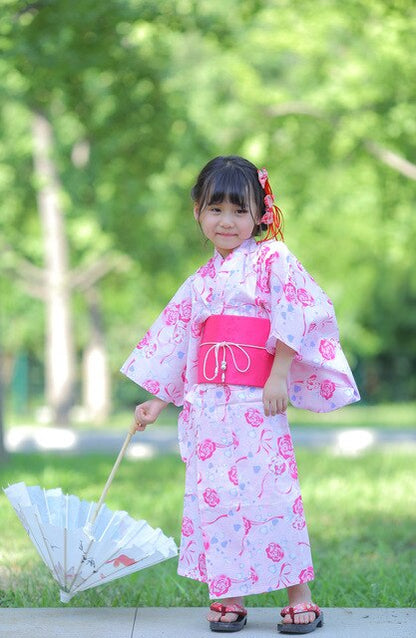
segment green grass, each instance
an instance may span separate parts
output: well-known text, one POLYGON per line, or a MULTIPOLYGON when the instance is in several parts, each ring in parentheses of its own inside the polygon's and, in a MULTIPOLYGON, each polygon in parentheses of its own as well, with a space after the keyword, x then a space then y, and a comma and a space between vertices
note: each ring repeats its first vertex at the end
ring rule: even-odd
POLYGON ((360 403, 354 404, 332 412, 324 414, 320 414, 289 407, 288 413, 290 425, 296 425, 320 427, 370 427, 387 429, 412 429, 416 428, 416 402, 404 402, 402 403, 395 403, 372 405, 367 405, 360 403))
MULTIPOLYGON (((300 410, 290 407, 288 411, 289 421, 294 426, 308 426, 329 428, 334 427, 368 427, 400 429, 411 429, 416 427, 416 402, 404 402, 402 403, 395 403, 372 405, 367 405, 360 403, 351 405, 336 411, 324 414, 319 414, 304 410, 300 410)), ((80 430, 99 429, 127 430, 133 418, 133 409, 121 411, 111 415, 107 422, 99 426, 86 422, 73 423, 73 427, 80 430)), ((22 415, 8 414, 6 420, 6 427, 25 425, 37 425, 34 415, 22 415)), ((157 424, 163 426, 175 426, 179 409, 171 405, 162 412, 157 424)))
MULTIPOLYGON (((389 453, 376 451, 354 458, 335 457, 326 451, 313 452, 302 450, 297 455, 316 572, 316 581, 312 584, 314 597, 322 606, 369 607, 415 606, 416 598, 414 568, 416 552, 415 524, 416 512, 414 481, 415 453, 410 451, 389 453)), ((124 460, 108 495, 107 504, 114 509, 127 509, 135 518, 146 518, 151 525, 161 527, 165 533, 179 539, 184 473, 184 465, 175 455, 148 460, 124 460)), ((0 605, 4 607, 46 607, 60 606, 58 588, 33 547, 5 496, 0 495, 0 605)), ((69 606, 202 606, 208 602, 206 586, 180 577, 176 573, 176 558, 123 579, 77 595, 69 606)), ((60 457, 49 455, 13 455, 7 465, 0 466, 0 482, 2 486, 22 480, 30 484, 39 484, 46 488, 61 486, 64 490, 92 500, 98 497, 114 459, 106 456, 60 457)), ((284 605, 284 592, 249 597, 248 604, 252 606, 284 605)))

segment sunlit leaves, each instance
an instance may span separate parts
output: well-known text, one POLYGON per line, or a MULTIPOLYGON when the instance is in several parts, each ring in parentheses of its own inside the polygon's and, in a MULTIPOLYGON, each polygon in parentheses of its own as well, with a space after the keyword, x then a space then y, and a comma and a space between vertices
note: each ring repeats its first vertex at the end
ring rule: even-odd
POLYGON ((416 328, 410 306, 414 303, 416 276, 412 264, 416 236, 414 182, 387 166, 369 151, 369 140, 415 163, 415 65, 414 50, 416 9, 411 0, 295 0, 241 1, 151 0, 62 0, 42 3, 3 2, 0 23, 1 73, 0 228, 17 252, 39 265, 42 261, 42 246, 31 174, 31 109, 38 106, 46 110, 56 134, 56 162, 59 169, 73 266, 87 263, 110 249, 128 254, 135 264, 127 273, 110 275, 102 284, 109 338, 108 345, 114 360, 130 333, 136 338, 185 276, 210 255, 193 220, 189 191, 201 166, 215 154, 239 153, 268 168, 274 190, 286 217, 286 241, 334 299, 346 348, 351 358, 384 361, 386 372, 395 356, 409 356, 408 338, 416 328))

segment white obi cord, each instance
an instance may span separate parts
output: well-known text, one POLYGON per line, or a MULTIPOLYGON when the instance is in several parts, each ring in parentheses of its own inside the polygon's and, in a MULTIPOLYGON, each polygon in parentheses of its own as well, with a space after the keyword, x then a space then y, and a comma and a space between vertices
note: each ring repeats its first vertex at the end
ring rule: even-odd
POLYGON ((267 350, 265 347, 248 344, 240 344, 232 342, 205 342, 200 345, 203 346, 212 346, 206 351, 203 363, 203 376, 208 381, 214 380, 218 373, 220 367, 222 372, 221 377, 221 382, 225 383, 225 372, 227 368, 226 355, 227 348, 231 356, 234 367, 239 373, 244 373, 248 371, 251 365, 251 358, 245 348, 254 348, 263 350, 267 350), (215 370, 213 376, 208 377, 206 371, 206 367, 208 359, 212 352, 214 353, 215 361, 215 370), (247 364, 245 368, 240 368, 237 363, 235 356, 234 348, 236 348, 246 356, 247 364), (222 360, 220 365, 220 350, 222 347, 222 360))

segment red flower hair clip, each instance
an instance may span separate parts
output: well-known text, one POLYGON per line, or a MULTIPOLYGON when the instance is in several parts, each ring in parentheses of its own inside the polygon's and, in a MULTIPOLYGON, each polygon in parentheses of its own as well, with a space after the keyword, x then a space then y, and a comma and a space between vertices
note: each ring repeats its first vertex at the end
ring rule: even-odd
POLYGON ((265 193, 264 202, 266 212, 261 218, 260 223, 267 225, 267 230, 266 235, 262 241, 265 241, 271 239, 279 239, 283 240, 283 234, 282 230, 283 220, 283 216, 281 211, 278 206, 274 203, 274 196, 269 183, 268 174, 267 169, 263 168, 258 170, 258 179, 265 193))

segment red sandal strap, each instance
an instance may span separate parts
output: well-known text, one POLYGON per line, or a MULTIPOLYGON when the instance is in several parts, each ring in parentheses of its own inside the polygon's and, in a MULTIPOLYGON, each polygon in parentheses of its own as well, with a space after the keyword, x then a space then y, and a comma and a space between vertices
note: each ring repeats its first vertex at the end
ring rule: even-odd
POLYGON ((247 615, 247 610, 240 605, 236 604, 224 605, 219 602, 215 602, 210 605, 210 610, 218 612, 223 615, 227 613, 236 613, 244 617, 247 615))
POLYGON ((289 615, 294 621, 294 614, 313 612, 318 617, 321 613, 319 606, 313 603, 309 602, 305 602, 292 606, 287 606, 282 609, 280 613, 282 617, 289 615))

